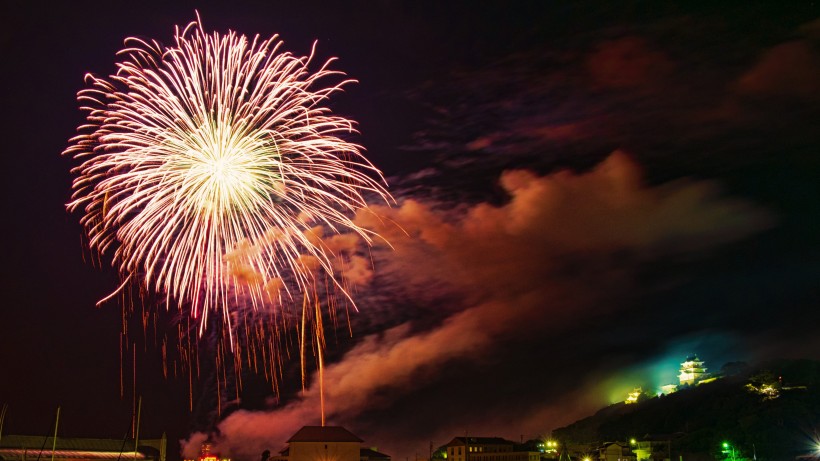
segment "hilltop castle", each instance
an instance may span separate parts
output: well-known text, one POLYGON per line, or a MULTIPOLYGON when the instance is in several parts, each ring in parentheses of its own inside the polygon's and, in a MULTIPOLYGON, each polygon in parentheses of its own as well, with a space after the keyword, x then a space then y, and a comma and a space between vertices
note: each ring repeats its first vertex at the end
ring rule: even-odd
MULTIPOLYGON (((685 361, 681 363, 678 376, 679 384, 667 384, 660 386, 656 393, 658 395, 665 395, 673 393, 681 388, 693 386, 713 381, 718 378, 710 375, 705 366, 705 362, 700 359, 697 354, 686 357, 685 361)), ((637 403, 643 392, 642 388, 637 387, 629 394, 624 403, 631 404, 637 403)))
POLYGON ((704 362, 699 359, 697 355, 686 357, 686 360, 681 365, 679 377, 680 386, 690 386, 699 384, 704 379, 708 378, 708 374, 706 372, 707 368, 704 367, 704 362))

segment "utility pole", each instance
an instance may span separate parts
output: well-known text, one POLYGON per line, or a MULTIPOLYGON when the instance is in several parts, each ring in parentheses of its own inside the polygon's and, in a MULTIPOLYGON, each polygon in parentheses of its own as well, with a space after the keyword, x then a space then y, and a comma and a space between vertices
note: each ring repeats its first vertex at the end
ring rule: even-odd
POLYGON ((2 437, 3 425, 8 406, 8 405, 4 403, 3 405, 2 412, 0 412, 0 442, 2 441, 2 437))
POLYGON ((52 448, 51 461, 54 461, 56 447, 57 435, 58 428, 60 415, 60 406, 57 407, 57 412, 54 432, 52 448))

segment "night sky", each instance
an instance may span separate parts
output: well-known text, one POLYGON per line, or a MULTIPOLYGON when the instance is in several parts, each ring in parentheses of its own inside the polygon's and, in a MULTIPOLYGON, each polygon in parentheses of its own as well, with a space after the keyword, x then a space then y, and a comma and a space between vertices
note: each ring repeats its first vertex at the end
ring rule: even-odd
MULTIPOLYGON (((375 208, 404 229, 371 222, 394 246, 372 246, 373 279, 355 293, 359 311, 328 334, 326 381, 328 423, 342 425, 398 460, 419 456, 461 434, 532 439, 624 398, 633 387, 653 388, 676 380, 677 365, 696 352, 714 372, 730 360, 757 363, 776 358, 820 358, 820 48, 820 4, 804 1, 707 6, 684 2, 494 2, 480 7, 471 2, 239 2, 235 3, 69 2, 3 2, 1 11, 3 118, 2 166, 3 274, 0 278, 0 403, 8 404, 4 434, 44 435, 52 430, 57 406, 61 406, 60 436, 121 438, 130 429, 134 401, 132 349, 120 355, 121 308, 115 303, 95 304, 119 285, 117 274, 104 262, 96 265, 84 244, 79 213, 68 214, 73 161, 60 155, 84 119, 75 98, 86 73, 109 75, 125 36, 140 36, 171 44, 174 26, 188 24, 199 10, 206 29, 282 37, 285 50, 305 56, 316 40, 318 60, 339 57, 333 67, 357 80, 329 103, 335 112, 357 121, 366 156, 384 172, 397 204, 375 208)), ((143 398, 141 437, 170 437, 169 457, 179 458, 178 439, 191 451, 209 432, 224 453, 255 460, 265 447, 276 453, 300 426, 319 423, 316 380, 299 396, 298 357, 288 359, 278 400, 261 379, 249 375, 239 401, 224 396, 219 417, 212 374, 205 372, 188 387, 187 378, 163 378, 160 349, 146 335, 137 349, 136 392, 143 398)))

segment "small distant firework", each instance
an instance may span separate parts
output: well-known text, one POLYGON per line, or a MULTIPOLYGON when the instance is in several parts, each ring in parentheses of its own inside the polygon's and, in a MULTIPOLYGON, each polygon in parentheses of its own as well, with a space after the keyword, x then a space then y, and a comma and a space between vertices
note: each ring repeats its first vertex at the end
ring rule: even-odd
POLYGON ((125 285, 132 284, 163 297, 197 322, 202 335, 209 313, 219 312, 224 324, 236 323, 236 310, 289 303, 315 312, 318 283, 330 285, 347 297, 343 269, 350 245, 333 244, 350 241, 349 235, 370 243, 373 235, 353 222, 351 217, 366 205, 365 195, 390 200, 380 172, 361 155, 361 147, 338 137, 354 131, 353 121, 331 114, 324 102, 351 79, 324 87, 319 80, 344 74, 329 69, 330 59, 313 72, 308 69, 315 54, 301 58, 280 50, 278 35, 265 40, 236 34, 206 33, 199 17, 185 28, 176 28, 173 46, 128 37, 115 73, 106 79, 87 74, 88 87, 77 94, 87 119, 64 153, 77 160, 69 211, 80 211, 90 248, 101 254, 110 253, 125 285))

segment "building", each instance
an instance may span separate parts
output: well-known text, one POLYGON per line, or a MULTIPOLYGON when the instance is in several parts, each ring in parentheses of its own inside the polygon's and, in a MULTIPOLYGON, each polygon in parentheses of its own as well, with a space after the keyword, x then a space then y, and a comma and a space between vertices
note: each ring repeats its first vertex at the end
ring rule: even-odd
POLYGON ((362 440, 341 426, 304 426, 289 439, 287 448, 281 451, 279 456, 272 457, 270 461, 390 461, 390 456, 383 453, 378 452, 376 447, 362 447, 362 440))
POLYGON ((598 461, 636 461, 636 457, 629 444, 618 442, 609 442, 603 444, 598 450, 598 461))
POLYGON ((670 461, 671 453, 671 436, 656 436, 646 435, 641 439, 636 441, 633 446, 633 450, 637 458, 637 461, 670 461))
POLYGON ((638 402, 641 397, 643 393, 642 387, 638 387, 633 389, 628 395, 624 403, 627 404, 634 404, 638 402))
POLYGON ((679 377, 680 386, 693 385, 708 377, 706 370, 707 370, 704 366, 704 362, 699 359, 697 355, 688 357, 681 365, 679 377))
POLYGON ((497 437, 456 437, 445 445, 448 461, 540 461, 541 451, 517 450, 514 442, 497 437))
POLYGON ((591 460, 592 456, 590 455, 597 452, 598 445, 596 444, 571 442, 567 441, 568 442, 559 443, 559 461, 591 460))
POLYGON ((0 461, 24 461, 45 460, 74 461, 123 460, 156 461, 166 461, 167 440, 164 435, 161 439, 140 439, 135 447, 134 440, 83 438, 66 438, 58 437, 55 442, 54 437, 40 436, 3 435, 0 441, 0 461))
POLYGON ((699 359, 698 355, 693 355, 687 357, 681 365, 678 376, 679 380, 679 385, 673 384, 666 384, 657 389, 656 393, 658 396, 671 394, 676 392, 682 388, 708 383, 716 380, 720 377, 710 375, 704 365, 705 362, 699 359))
POLYGON ((661 386, 658 393, 664 395, 665 395, 671 394, 677 391, 677 385, 673 384, 667 384, 661 386))

